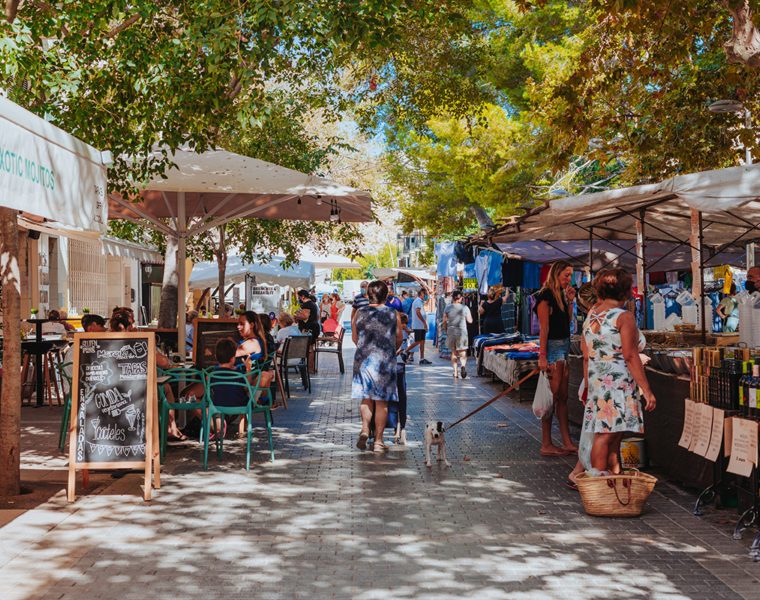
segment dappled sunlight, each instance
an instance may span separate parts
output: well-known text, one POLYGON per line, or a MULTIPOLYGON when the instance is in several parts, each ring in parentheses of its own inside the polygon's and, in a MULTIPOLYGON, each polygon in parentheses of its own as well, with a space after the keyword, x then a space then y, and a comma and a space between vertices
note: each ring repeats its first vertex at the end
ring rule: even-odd
MULTIPOLYGON (((242 595, 265 598, 316 598, 479 599, 658 598, 673 600, 691 597, 687 579, 676 577, 671 563, 714 587, 726 586, 704 569, 705 561, 724 559, 695 538, 686 540, 667 537, 641 519, 595 519, 584 514, 578 495, 560 485, 573 462, 537 456, 537 424, 528 407, 497 403, 445 434, 451 469, 436 461, 430 469, 424 465, 423 425, 429 417, 452 422, 489 397, 490 389, 470 383, 478 392, 468 399, 454 399, 449 367, 408 368, 409 399, 408 445, 390 445, 387 453, 361 452, 354 445, 360 428, 359 405, 346 397, 350 378, 323 368, 310 396, 299 389, 289 402, 291 409, 274 412, 275 463, 270 463, 265 429, 255 421, 251 471, 245 471, 245 442, 226 439, 221 461, 210 446, 208 471, 202 470, 202 454, 196 441, 169 445, 161 485, 149 503, 141 501, 142 474, 133 473, 69 505, 61 492, 43 506, 3 527, 0 573, 13 592, 5 598, 79 599, 98 596, 107 586, 118 586, 120 598, 142 600, 146 597, 204 598, 242 595), (33 569, 44 560, 45 572, 33 569), (508 429, 495 426, 508 419, 508 429)), ((29 440, 53 438, 23 454, 32 465, 65 465, 65 459, 54 449, 58 434, 50 436, 50 425, 28 429, 29 440)), ((109 473, 97 473, 98 480, 110 479, 109 473)))

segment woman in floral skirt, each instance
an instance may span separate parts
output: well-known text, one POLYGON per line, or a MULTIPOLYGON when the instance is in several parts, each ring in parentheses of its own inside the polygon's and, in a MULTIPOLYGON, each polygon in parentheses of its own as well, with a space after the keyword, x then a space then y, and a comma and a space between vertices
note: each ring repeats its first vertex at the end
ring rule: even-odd
POLYGON ((643 433, 642 395, 645 403, 644 410, 651 411, 656 407, 656 400, 649 386, 639 354, 645 344, 644 336, 639 331, 632 313, 623 309, 625 303, 632 294, 632 276, 622 269, 612 269, 599 274, 594 281, 599 302, 589 313, 583 327, 582 348, 588 364, 586 386, 588 393, 584 417, 583 430, 595 434, 590 457, 592 474, 620 473, 619 450, 623 434, 627 432, 643 433))

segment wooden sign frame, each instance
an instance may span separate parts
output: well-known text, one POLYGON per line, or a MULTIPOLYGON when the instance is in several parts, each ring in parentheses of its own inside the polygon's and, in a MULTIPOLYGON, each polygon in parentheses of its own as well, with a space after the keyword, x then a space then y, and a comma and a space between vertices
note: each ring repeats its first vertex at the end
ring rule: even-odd
POLYGON ((238 318, 228 319, 217 319, 199 318, 195 320, 195 324, 193 330, 193 343, 192 360, 197 366, 199 362, 197 354, 198 348, 198 335, 199 329, 198 324, 209 323, 213 324, 226 323, 238 323, 238 318))
POLYGON ((160 489, 160 454, 158 412, 158 400, 156 376, 156 353, 155 334, 151 332, 141 332, 85 333, 75 333, 74 340, 71 395, 71 408, 69 424, 69 466, 67 496, 69 502, 75 501, 76 489, 76 470, 82 470, 85 489, 88 484, 88 469, 144 469, 144 501, 150 500, 152 487, 160 489), (79 369, 80 341, 92 339, 126 339, 131 340, 140 339, 148 342, 147 358, 147 377, 145 405, 145 438, 146 444, 144 461, 113 462, 77 462, 76 457, 79 402, 79 369))

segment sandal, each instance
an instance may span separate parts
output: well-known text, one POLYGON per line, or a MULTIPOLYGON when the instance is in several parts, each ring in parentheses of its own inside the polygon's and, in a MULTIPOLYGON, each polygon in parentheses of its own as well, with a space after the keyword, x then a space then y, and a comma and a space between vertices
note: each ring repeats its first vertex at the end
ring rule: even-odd
POLYGON ((542 449, 540 452, 542 456, 550 457, 565 456, 569 454, 567 450, 560 448, 553 447, 552 449, 546 450, 542 449))
POLYGON ((180 435, 178 436, 170 434, 168 435, 167 440, 169 442, 180 442, 188 440, 188 437, 184 434, 180 432, 180 435))
POLYGON ((578 453, 578 448, 576 447, 564 447, 564 446, 560 448, 569 455, 577 455, 578 453))
POLYGON ((578 491, 578 485, 574 482, 568 478, 566 482, 565 481, 565 486, 572 490, 577 491, 578 491))
POLYGON ((387 450, 387 446, 381 441, 375 441, 373 447, 373 451, 376 452, 384 452, 387 450))
MULTIPOLYGON (((223 427, 222 438, 226 437, 227 425, 226 419, 224 422, 223 420, 223 427)), ((209 441, 211 441, 215 440, 216 431, 212 430, 211 429, 209 437, 209 441)))
POLYGON ((367 446, 367 441, 369 437, 369 433, 363 430, 359 435, 356 443, 356 447, 361 450, 365 450, 367 446))

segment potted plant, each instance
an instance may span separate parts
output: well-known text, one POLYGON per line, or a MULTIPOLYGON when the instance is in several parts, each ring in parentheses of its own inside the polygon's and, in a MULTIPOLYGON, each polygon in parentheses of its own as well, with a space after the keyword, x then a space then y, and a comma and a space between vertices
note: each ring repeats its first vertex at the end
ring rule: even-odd
POLYGON ((31 319, 36 319, 37 317, 38 312, 39 312, 37 308, 31 308, 30 311, 31 315, 31 319))
POLYGON ((234 310, 234 314, 239 316, 240 315, 244 314, 245 311, 242 309, 239 308, 234 310))
POLYGON ((89 314, 91 312, 90 309, 91 308, 85 307, 82 310, 84 315, 85 314, 89 314))

